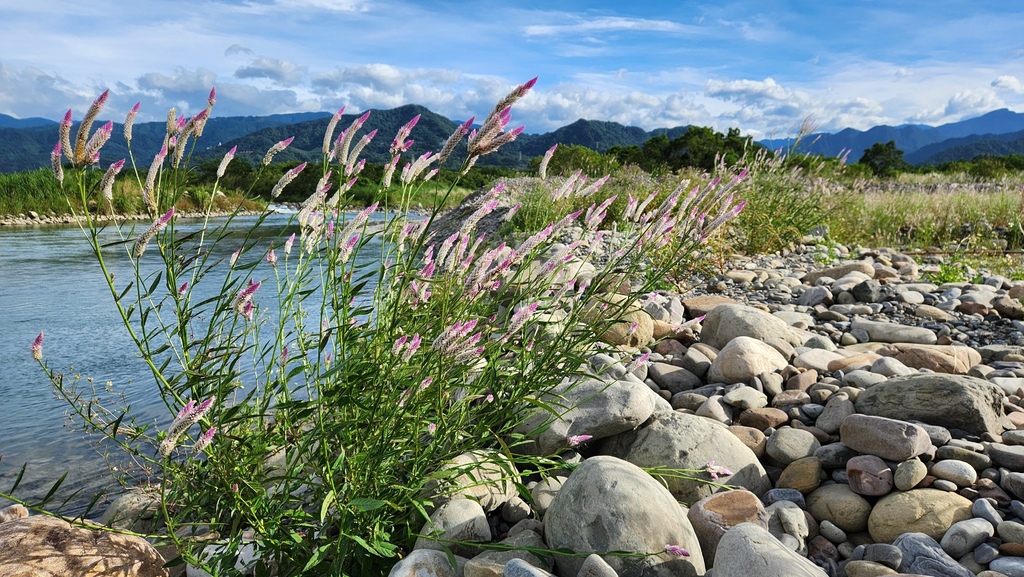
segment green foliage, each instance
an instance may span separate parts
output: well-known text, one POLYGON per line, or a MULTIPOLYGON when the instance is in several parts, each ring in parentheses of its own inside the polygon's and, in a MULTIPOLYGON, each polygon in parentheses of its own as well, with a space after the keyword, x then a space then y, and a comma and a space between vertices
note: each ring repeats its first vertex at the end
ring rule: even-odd
POLYGON ((910 167, 903 157, 903 151, 896 147, 895 141, 891 140, 887 144, 876 143, 864 151, 863 155, 858 163, 867 166, 875 176, 884 177, 891 177, 910 167))
POLYGON ((721 165, 728 167, 735 166, 746 154, 756 154, 758 150, 765 150, 762 146, 753 142, 752 137, 743 137, 738 128, 730 128, 726 135, 707 127, 690 127, 685 133, 671 140, 665 135, 656 136, 646 141, 641 147, 633 146, 618 146, 610 149, 609 154, 615 157, 623 165, 634 164, 646 171, 654 174, 677 171, 687 167, 701 169, 708 172, 714 171, 721 165))
MULTIPOLYGON (((424 185, 422 173, 391 186, 375 185, 375 200, 389 203, 390 217, 378 233, 368 228, 371 208, 353 217, 315 194, 288 227, 298 232, 290 239, 231 234, 232 218, 205 221, 201 230, 185 234, 172 215, 146 232, 111 225, 124 242, 105 243, 95 219, 85 219, 82 229, 124 327, 170 414, 155 425, 132 414, 130 402, 101 403, 51 367, 40 351, 36 357, 58 395, 65 400, 76 423, 122 451, 140 468, 124 471, 154 492, 163 533, 150 537, 174 544, 184 560, 218 574, 232 574, 245 531, 255 532, 256 575, 382 575, 411 547, 424 523, 425 510, 458 490, 457 477, 480 474, 475 466, 452 464, 455 457, 473 452, 515 489, 528 496, 519 472, 543 475, 566 466, 555 454, 536 456, 526 432, 539 433, 566 408, 543 400, 567 378, 587 375, 590 355, 606 348, 597 340, 654 286, 650 281, 633 293, 612 300, 601 292, 624 274, 638 278, 641 265, 650 278, 659 278, 690 256, 711 225, 690 217, 689 208, 724 214, 715 186, 704 186, 686 211, 671 202, 650 207, 646 219, 623 219, 624 249, 586 279, 576 277, 584 257, 547 259, 560 239, 553 230, 513 253, 496 239, 472 245, 476 230, 462 230, 450 253, 409 212, 424 185), (680 241, 652 265, 644 251, 671 242, 674 234, 680 241), (115 260, 133 274, 109 274, 115 260), (193 540, 194 529, 211 533, 193 540)), ((148 209, 157 215, 177 202, 214 204, 221 184, 211 164, 195 170, 159 164, 148 209), (212 171, 212 187, 195 188, 212 171)), ((68 167, 64 188, 84 206, 93 194, 90 171, 68 167)), ((302 172, 287 188, 289 195, 313 194, 320 176, 338 168, 327 162, 302 172)), ((289 165, 244 169, 256 182, 247 189, 264 195, 289 165)), ((562 227, 582 245, 594 240, 595 217, 581 228, 562 227)), ((433 197, 430 221, 457 190, 457 179, 433 197)), ((341 188, 340 206, 351 204, 357 189, 341 188)), ((636 182, 622 181, 620 194, 644 182, 645 175, 633 174, 636 182)), ((565 197, 586 203, 579 185, 565 197)))

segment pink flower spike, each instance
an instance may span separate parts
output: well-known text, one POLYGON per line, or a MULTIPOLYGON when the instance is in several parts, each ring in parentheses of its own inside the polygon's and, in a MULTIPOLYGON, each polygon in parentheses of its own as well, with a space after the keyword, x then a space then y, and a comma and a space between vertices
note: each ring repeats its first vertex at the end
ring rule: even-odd
POLYGON ((188 290, 189 284, 186 280, 178 289, 178 293, 179 297, 180 297, 184 296, 187 292, 188 290))
POLYGON ((665 551, 671 555, 678 556, 688 557, 691 555, 689 551, 677 545, 667 544, 665 546, 665 551))
POLYGON ((44 333, 40 332, 33 342, 30 348, 33 359, 37 361, 42 361, 42 348, 44 333))
POLYGON ((577 447, 582 444, 592 439, 592 435, 577 435, 575 436, 569 436, 566 438, 567 442, 570 447, 577 447))
POLYGON ((206 450, 212 442, 213 438, 217 431, 217 427, 212 427, 202 434, 196 442, 193 448, 195 454, 200 454, 206 450))
POLYGON ((524 83, 518 87, 517 91, 519 97, 523 97, 534 87, 539 77, 535 77, 524 83))
POLYGON ((215 87, 212 87, 208 97, 208 105, 211 106, 215 105, 216 101, 216 92, 215 87))
POLYGON ((427 428, 428 434, 432 434, 431 435, 435 434, 436 430, 436 424, 434 423, 430 423, 427 428))

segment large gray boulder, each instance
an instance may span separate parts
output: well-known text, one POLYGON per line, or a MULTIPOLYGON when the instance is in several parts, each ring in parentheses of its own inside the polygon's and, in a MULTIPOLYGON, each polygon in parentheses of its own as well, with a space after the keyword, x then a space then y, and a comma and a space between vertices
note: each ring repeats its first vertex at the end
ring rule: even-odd
MULTIPOLYGON (((753 452, 721 423, 707 418, 678 412, 658 412, 643 426, 608 439, 600 448, 601 453, 615 456, 642 467, 664 467, 696 470, 703 469, 711 462, 732 472, 731 476, 722 477, 718 482, 744 488, 759 496, 771 489, 771 483, 763 467, 753 452)), ((668 476, 665 481, 674 498, 686 503, 694 503, 718 490, 713 486, 694 480, 668 476)), ((711 480, 710 475, 703 475, 704 479, 711 480)))
POLYGON ((800 340, 783 320, 759 309, 739 304, 722 304, 711 309, 702 323, 701 342, 721 350, 728 342, 737 337, 744 336, 763 341, 776 337, 795 346, 802 344, 800 340))
POLYGON ((759 340, 744 336, 739 336, 729 341, 721 350, 711 365, 707 375, 708 383, 747 383, 754 377, 764 372, 773 372, 787 367, 787 361, 775 348, 759 340))
POLYGON ((550 393, 542 396, 541 401, 559 413, 555 414, 541 408, 514 430, 525 435, 534 442, 518 446, 514 449, 522 453, 548 455, 567 447, 567 436, 590 435, 594 441, 636 428, 648 419, 655 410, 658 398, 645 384, 631 380, 607 381, 596 379, 585 379, 566 383, 550 393))
POLYGON ((753 523, 744 523, 734 527, 725 533, 719 543, 714 563, 714 577, 824 577, 828 575, 812 562, 788 548, 765 529, 753 523))
MULTIPOLYGON (((654 555, 639 557, 604 556, 604 560, 622 577, 657 576, 661 577, 700 576, 706 573, 699 542, 682 507, 660 483, 637 466, 613 457, 598 456, 587 459, 573 471, 547 511, 544 522, 548 546, 554 549, 566 548, 578 553, 602 553, 621 551, 654 555), (671 555, 664 551, 666 545, 680 546, 691 553, 688 557, 671 555)), ((556 574, 562 577, 577 577, 584 562, 584 557, 556 555, 556 574)))
POLYGON ((949 428, 961 429, 979 435, 988 432, 999 437, 1005 428, 1012 428, 1006 421, 1002 406, 1003 392, 999 387, 984 380, 969 376, 940 374, 916 374, 908 376, 894 378, 866 389, 858 397, 855 403, 857 413, 901 420, 918 420, 928 424, 949 428))

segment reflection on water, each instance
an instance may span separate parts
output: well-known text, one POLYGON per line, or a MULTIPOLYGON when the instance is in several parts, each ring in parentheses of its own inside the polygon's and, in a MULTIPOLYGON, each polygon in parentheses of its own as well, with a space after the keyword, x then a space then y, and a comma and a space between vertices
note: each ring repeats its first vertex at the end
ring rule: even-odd
MULTIPOLYGON (((80 384, 88 385, 87 377, 100 390, 125 394, 140 422, 165 426, 170 419, 147 367, 134 353, 135 349, 118 316, 102 274, 81 231, 76 227, 0 229, 0 386, 0 491, 8 492, 24 464, 28 466, 15 496, 31 501, 41 499, 65 470, 69 473, 55 504, 81 490, 61 512, 79 515, 97 491, 110 485, 110 474, 98 449, 82 434, 65 427, 65 404, 54 397, 50 384, 32 358, 28 348, 40 330, 45 333, 44 356, 50 367, 71 377, 81 375, 80 384)), ((251 238, 265 249, 272 241, 279 247, 288 235, 297 231, 292 215, 273 214, 257 227, 251 238)), ((257 217, 236 218, 211 260, 225 259, 240 246, 257 217)), ((112 245, 105 252, 108 268, 117 280, 133 277, 122 247, 112 245)), ((152 245, 145 255, 143 267, 155 271, 161 267, 156 249, 152 245)), ((180 234, 200 230, 202 221, 182 219, 176 223, 180 234)), ((116 243, 120 238, 112 227, 103 232, 103 243, 116 243)), ((220 279, 206 279, 198 290, 212 291, 220 286, 220 279)), ((262 265, 255 272, 256 278, 271 276, 269 265, 262 265)), ((271 290, 257 296, 263 305, 272 304, 271 290)), ((379 248, 365 252, 365 256, 379 256, 379 248)), ((200 291, 192 300, 212 295, 200 291)))

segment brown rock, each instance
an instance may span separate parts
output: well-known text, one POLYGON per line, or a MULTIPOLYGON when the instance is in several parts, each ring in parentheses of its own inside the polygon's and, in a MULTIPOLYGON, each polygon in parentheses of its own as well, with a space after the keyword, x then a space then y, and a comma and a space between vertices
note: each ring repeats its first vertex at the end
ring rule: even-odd
POLYGON ((703 295, 681 300, 687 312, 687 317, 691 319, 706 315, 713 307, 723 304, 741 304, 733 299, 727 297, 712 295, 703 295))
POLYGON ((1005 318, 1018 319, 1024 319, 1024 305, 1020 300, 1012 298, 1007 295, 1003 295, 993 300, 992 306, 1005 318))
POLYGON ((687 516, 697 536, 707 564, 707 560, 713 561, 720 539, 731 528, 742 523, 753 523, 765 529, 768 529, 768 514, 757 496, 747 490, 734 490, 711 495, 694 503, 688 511, 687 516))
POLYGON ((741 412, 737 420, 738 424, 756 429, 762 431, 770 427, 778 427, 784 424, 789 420, 787 415, 784 411, 777 408, 765 407, 764 408, 750 409, 741 412))
POLYGON ((847 372, 858 369, 866 369, 870 367, 872 363, 880 357, 877 353, 866 352, 839 359, 836 359, 828 363, 827 370, 833 372, 840 370, 847 372))
POLYGON ((818 457, 810 456, 792 462, 784 469, 775 487, 796 489, 802 493, 807 494, 812 492, 819 487, 821 480, 822 466, 818 457))
POLYGON ((957 306, 956 310, 965 314, 987 316, 989 313, 989 307, 981 303, 973 302, 964 302, 957 306))
MULTIPOLYGON (((685 355, 687 348, 681 343, 674 339, 665 339, 667 340, 662 340, 655 345, 654 350, 657 354, 680 356, 685 355)), ((662 338, 658 336, 657 324, 662 321, 655 320, 655 338, 662 338)))
POLYGON ((763 432, 753 427, 738 425, 733 425, 728 427, 730 431, 760 459, 765 454, 766 444, 766 438, 763 432))
POLYGON ((877 351, 879 355, 896 358, 908 367, 919 369, 927 369, 934 372, 952 374, 967 374, 971 367, 981 363, 981 354, 971 347, 948 345, 931 345, 899 343, 889 345, 877 351))
POLYGON ((846 469, 850 487, 856 493, 867 496, 879 496, 887 494, 893 489, 894 484, 892 471, 881 458, 871 455, 855 456, 847 462, 846 469))
POLYGON ((786 381, 785 388, 787 390, 794 390, 805 391, 817 382, 818 378, 818 372, 813 369, 808 369, 808 370, 798 373, 792 376, 786 381))
POLYGON ((61 519, 41 515, 0 523, 0 576, 90 577, 111 576, 134 577, 167 577, 167 571, 162 567, 164 560, 154 548, 142 538, 105 531, 74 527, 61 519))
POLYGON ((780 393, 774 396, 771 402, 771 406, 784 411, 794 407, 798 407, 810 403, 810 398, 808 394, 802 391, 794 390, 788 390, 780 393))

